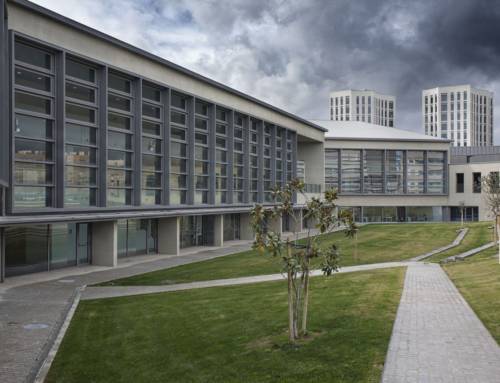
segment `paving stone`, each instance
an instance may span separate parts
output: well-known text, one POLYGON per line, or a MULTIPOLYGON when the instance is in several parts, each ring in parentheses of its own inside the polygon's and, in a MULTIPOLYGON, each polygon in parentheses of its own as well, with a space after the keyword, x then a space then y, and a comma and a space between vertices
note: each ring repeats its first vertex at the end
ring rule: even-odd
POLYGON ((445 383, 467 382, 496 383, 500 382, 500 348, 489 332, 478 318, 439 265, 435 264, 409 263, 405 279, 404 287, 386 359, 382 381, 383 383, 412 381, 419 382, 441 382, 445 383))

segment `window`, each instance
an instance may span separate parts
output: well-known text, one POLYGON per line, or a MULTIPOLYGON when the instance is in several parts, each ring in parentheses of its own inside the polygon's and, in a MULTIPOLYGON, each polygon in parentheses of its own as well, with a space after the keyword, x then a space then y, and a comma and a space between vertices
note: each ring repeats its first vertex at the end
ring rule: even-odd
POLYGON ((325 183, 326 189, 338 189, 339 155, 339 150, 325 150, 325 183))
POLYGON ((341 161, 342 165, 341 169, 342 175, 341 180, 342 178, 341 190, 345 193, 361 193, 361 150, 341 150, 341 161))
POLYGON ((481 173, 479 172, 473 172, 473 193, 481 193, 481 173))
POLYGON ((404 152, 401 150, 386 150, 386 193, 400 194, 404 193, 404 152))
POLYGON ((264 202, 272 202, 273 200, 272 191, 274 187, 274 182, 272 174, 272 165, 271 167, 272 159, 272 147, 271 143, 272 139, 272 133, 275 127, 272 125, 266 123, 264 127, 264 135, 263 158, 263 176, 264 202))
POLYGON ((234 118, 233 151, 233 203, 244 203, 244 190, 245 176, 244 172, 245 166, 244 141, 243 126, 243 116, 236 114, 234 118))
POLYGON ((412 194, 419 194, 424 193, 424 151, 407 151, 407 193, 412 194))
POLYGON ((464 193, 464 173, 456 173, 456 193, 464 193))
POLYGON ((215 202, 217 204, 223 204, 228 202, 227 198, 228 180, 228 153, 227 151, 228 147, 227 143, 228 119, 228 112, 220 107, 216 107, 216 127, 215 132, 216 136, 215 139, 216 143, 215 162, 215 175, 216 179, 215 202))
POLYGON ((383 193, 384 189, 383 174, 383 160, 384 152, 381 150, 365 150, 364 153, 364 193, 383 193))
MULTIPOLYGON (((187 204, 187 177, 188 165, 187 140, 187 127, 186 122, 187 112, 186 108, 187 100, 187 96, 181 94, 176 92, 172 92, 171 99, 171 116, 170 128, 172 132, 177 131, 177 135, 171 135, 170 140, 170 205, 187 204), (180 118, 176 117, 177 113, 183 116, 180 118)), ((199 158, 200 154, 199 148, 195 148, 195 158, 199 158)), ((205 155, 204 151, 201 151, 201 155, 205 155)), ((205 157, 208 158, 208 152, 205 157)))
POLYGON ((208 154, 209 150, 209 134, 208 130, 209 114, 209 106, 204 102, 197 100, 195 104, 195 185, 195 204, 207 204, 208 202, 210 177, 209 176, 209 158, 208 154))
POLYGON ((66 76, 65 80, 66 96, 65 108, 66 118, 65 133, 66 137, 65 148, 65 182, 64 203, 65 207, 85 207, 97 205, 97 154, 96 139, 98 126, 97 115, 97 84, 95 84, 95 69, 87 64, 68 58, 66 62, 66 76))
POLYGON ((445 193, 445 158, 446 152, 427 151, 427 193, 445 193))
POLYGON ((259 135, 258 122, 255 120, 251 120, 250 124, 250 141, 249 145, 250 159, 250 202, 259 202, 258 194, 259 172, 259 166, 258 135, 259 135))
POLYGON ((134 149, 138 149, 133 147, 133 109, 134 99, 132 93, 132 87, 131 80, 117 73, 109 73, 108 80, 108 161, 107 165, 108 171, 107 183, 108 181, 107 202, 108 206, 122 206, 131 205, 133 201, 133 186, 132 181, 134 168, 132 158, 134 149))
POLYGON ((141 205, 158 205, 162 203, 163 169, 163 116, 162 93, 160 89, 152 85, 142 84, 142 128, 142 169, 141 192, 141 205))
POLYGON ((16 40, 14 48, 15 64, 14 89, 15 93, 14 106, 15 115, 13 128, 14 132, 14 207, 27 209, 49 207, 53 205, 53 198, 54 179, 53 175, 55 162, 53 133, 54 117, 54 82, 53 55, 49 52, 16 40))

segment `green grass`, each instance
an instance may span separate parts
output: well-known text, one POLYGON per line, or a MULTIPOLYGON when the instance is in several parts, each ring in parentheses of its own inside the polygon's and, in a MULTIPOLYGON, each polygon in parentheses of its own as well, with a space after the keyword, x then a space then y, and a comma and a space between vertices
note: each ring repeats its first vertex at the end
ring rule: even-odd
POLYGON ((469 228, 469 230, 465 237, 462 241, 460 245, 447 251, 437 254, 431 257, 426 259, 427 262, 439 262, 444 259, 451 256, 457 255, 472 249, 479 247, 492 241, 493 232, 491 228, 493 224, 490 222, 478 222, 474 223, 468 223, 464 226, 469 228))
MULTIPOLYGON (((325 246, 335 242, 340 248, 340 262, 342 266, 404 260, 427 252, 450 243, 455 239, 459 225, 438 223, 427 224, 400 224, 372 225, 362 226, 358 234, 357 257, 354 251, 354 240, 339 232, 323 236, 323 242, 325 246)), ((230 278, 277 273, 281 270, 279 261, 266 255, 261 255, 254 251, 247 251, 214 259, 138 275, 101 284, 102 286, 111 285, 160 285, 198 281, 230 278)))
POLYGON ((498 247, 495 247, 485 250, 463 261, 445 265, 444 268, 448 275, 455 284, 464 297, 500 345, 500 266, 498 262, 498 247))
POLYGON ((321 277, 312 278, 309 323, 310 337, 293 348, 287 342, 287 306, 286 285, 283 281, 240 286, 202 289, 180 292, 87 301, 81 301, 48 375, 46 383, 128 382, 141 383, 166 382, 184 383, 191 382, 298 382, 379 382, 403 284, 405 268, 395 268, 337 275, 329 278, 321 277))

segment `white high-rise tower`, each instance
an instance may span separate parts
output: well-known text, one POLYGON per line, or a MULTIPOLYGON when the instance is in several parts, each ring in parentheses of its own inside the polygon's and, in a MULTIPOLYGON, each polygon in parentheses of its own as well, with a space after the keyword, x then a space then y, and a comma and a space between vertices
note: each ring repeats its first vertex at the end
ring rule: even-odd
POLYGON ((426 135, 451 139, 454 146, 486 146, 493 145, 493 92, 474 88, 469 85, 456 86, 438 87, 422 91, 422 119, 423 129, 426 135))
POLYGON ((394 127, 395 109, 395 97, 391 96, 383 95, 371 90, 352 90, 347 90, 337 91, 330 93, 330 119, 334 121, 360 121, 390 127, 394 127))

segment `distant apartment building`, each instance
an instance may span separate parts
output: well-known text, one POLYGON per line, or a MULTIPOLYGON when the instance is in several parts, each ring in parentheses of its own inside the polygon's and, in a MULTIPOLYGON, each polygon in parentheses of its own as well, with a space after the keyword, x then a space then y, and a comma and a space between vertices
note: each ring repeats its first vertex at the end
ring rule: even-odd
POLYGON ((474 88, 469 85, 438 87, 422 91, 422 121, 425 134, 435 137, 451 139, 453 146, 486 146, 493 145, 493 93, 486 90, 474 88))
POLYGON ((395 96, 383 95, 371 90, 343 90, 330 93, 330 119, 333 121, 360 121, 388 127, 394 127, 395 105, 395 96))

